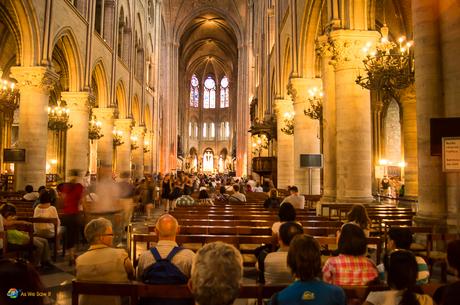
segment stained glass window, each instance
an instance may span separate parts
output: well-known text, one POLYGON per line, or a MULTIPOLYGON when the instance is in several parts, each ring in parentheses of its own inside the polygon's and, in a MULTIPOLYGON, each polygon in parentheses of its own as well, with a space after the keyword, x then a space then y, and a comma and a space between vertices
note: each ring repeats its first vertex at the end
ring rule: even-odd
POLYGON ((203 104, 203 108, 207 109, 211 108, 211 109, 215 108, 216 90, 216 85, 214 79, 210 76, 208 76, 204 83, 204 91, 203 104))
POLYGON ((203 123, 202 138, 207 138, 207 123, 205 123, 207 122, 203 123))
POLYGON ((210 137, 213 138, 215 137, 215 125, 212 121, 212 123, 210 123, 210 137))
POLYGON ((199 104, 199 83, 197 78, 194 74, 191 79, 190 94, 190 106, 193 107, 197 108, 199 104))
POLYGON ((229 85, 228 78, 225 76, 224 76, 221 81, 220 94, 220 108, 224 108, 229 107, 229 85))

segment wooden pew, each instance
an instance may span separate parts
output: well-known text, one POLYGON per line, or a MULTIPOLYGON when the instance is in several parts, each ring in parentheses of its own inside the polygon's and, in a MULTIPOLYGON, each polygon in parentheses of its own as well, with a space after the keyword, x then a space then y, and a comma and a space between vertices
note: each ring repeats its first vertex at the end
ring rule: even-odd
MULTIPOLYGON (((50 218, 40 217, 42 218, 34 217, 18 217, 19 220, 23 220, 29 222, 33 224, 36 223, 40 223, 53 224, 54 228, 54 237, 50 238, 48 238, 47 237, 48 241, 52 241, 54 243, 53 260, 53 261, 57 261, 57 256, 59 240, 61 236, 59 234, 58 219, 56 218, 50 218)), ((66 247, 63 247, 63 251, 62 255, 64 256, 64 248, 66 247)))

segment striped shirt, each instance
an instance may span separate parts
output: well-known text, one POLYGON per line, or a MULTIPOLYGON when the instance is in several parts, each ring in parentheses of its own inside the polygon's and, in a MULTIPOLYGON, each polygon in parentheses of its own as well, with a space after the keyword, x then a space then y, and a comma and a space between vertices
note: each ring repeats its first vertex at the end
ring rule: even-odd
MULTIPOLYGON (((417 284, 417 285, 421 285, 426 284, 429 282, 429 276, 430 278, 429 270, 427 264, 423 258, 419 256, 415 256, 418 267, 417 284)), ((386 276, 385 271, 384 264, 381 264, 377 266, 377 268, 379 272, 379 279, 384 282, 386 282, 386 276)))
POLYGON ((338 256, 329 258, 326 262, 323 268, 323 281, 336 285, 365 285, 379 276, 375 265, 371 260, 364 256, 354 256, 341 254, 338 256))

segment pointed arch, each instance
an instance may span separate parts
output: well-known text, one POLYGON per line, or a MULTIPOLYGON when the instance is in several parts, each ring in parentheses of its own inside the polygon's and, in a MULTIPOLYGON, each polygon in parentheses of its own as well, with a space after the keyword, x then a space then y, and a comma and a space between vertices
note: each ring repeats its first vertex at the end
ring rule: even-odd
POLYGON ((119 118, 126 118, 128 115, 127 111, 128 107, 127 106, 126 91, 124 82, 120 79, 117 83, 116 87, 115 100, 115 106, 118 110, 119 116, 119 118))
POLYGON ((69 91, 76 92, 82 90, 83 78, 84 74, 82 70, 83 65, 82 63, 79 46, 75 38, 75 35, 71 27, 66 26, 60 29, 55 36, 53 42, 53 53, 55 48, 59 48, 62 52, 65 58, 67 64, 68 72, 68 83, 69 91))
POLYGON ((107 80, 106 71, 102 59, 97 59, 92 71, 91 81, 91 85, 92 91, 95 84, 97 91, 92 93, 97 95, 95 97, 96 99, 96 106, 103 108, 109 107, 108 94, 108 84, 107 80))
POLYGON ((148 104, 145 106, 144 117, 144 122, 147 129, 147 131, 149 131, 153 129, 152 122, 152 116, 150 112, 150 106, 148 104))
POLYGON ((284 51, 283 63, 281 76, 281 87, 282 91, 284 94, 284 96, 287 96, 287 83, 288 85, 290 75, 292 71, 291 47, 291 43, 289 37, 286 41, 284 51))
POLYGON ((132 115, 137 125, 141 125, 143 123, 141 120, 141 115, 140 110, 139 99, 137 94, 135 94, 133 98, 132 105, 132 115))

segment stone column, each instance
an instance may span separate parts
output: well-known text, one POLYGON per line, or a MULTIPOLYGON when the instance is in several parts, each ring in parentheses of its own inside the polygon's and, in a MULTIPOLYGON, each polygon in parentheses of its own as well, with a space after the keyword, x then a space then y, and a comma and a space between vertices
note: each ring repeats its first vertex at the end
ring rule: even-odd
POLYGON ((83 176, 89 168, 89 141, 88 137, 89 117, 89 106, 88 102, 89 94, 88 92, 62 92, 61 97, 66 103, 70 111, 69 116, 69 122, 73 127, 67 130, 66 163, 66 170, 68 171, 74 169, 79 170, 81 175, 83 176))
POLYGON ((314 120, 304 114, 307 104, 307 100, 309 96, 308 89, 315 87, 321 87, 321 79, 291 78, 288 87, 288 91, 294 101, 294 151, 294 183, 299 189, 300 193, 305 194, 309 194, 309 186, 312 186, 311 194, 320 194, 320 169, 315 168, 311 170, 311 177, 309 177, 309 169, 300 167, 300 154, 320 154, 319 124, 319 120, 314 120))
POLYGON ((131 137, 132 119, 116 119, 114 123, 115 125, 115 129, 123 132, 122 137, 123 144, 116 147, 116 172, 119 174, 125 172, 131 172, 131 137))
POLYGON ((405 197, 416 199, 418 195, 418 169, 417 146, 417 121, 415 89, 415 85, 413 85, 401 91, 399 95, 402 106, 402 127, 404 154, 404 161, 406 164, 404 170, 405 197))
POLYGON ((17 163, 15 168, 16 178, 16 190, 23 190, 25 186, 29 184, 36 188, 46 183, 46 160, 48 125, 48 115, 47 111, 49 99, 49 93, 53 86, 58 80, 59 76, 45 67, 38 66, 34 67, 11 67, 11 77, 18 81, 17 85, 20 91, 19 124, 20 122, 18 147, 26 150, 26 163, 17 163))
POLYGON ((138 126, 133 128, 132 133, 133 136, 137 137, 137 144, 138 148, 132 151, 132 163, 135 165, 132 176, 135 178, 142 178, 144 173, 144 143, 145 127, 143 126, 138 126))
POLYGON ((97 159, 100 160, 100 165, 106 167, 112 167, 113 153, 113 136, 114 120, 114 116, 115 108, 93 108, 92 112, 101 123, 102 123, 101 130, 103 137, 98 140, 97 147, 97 159))
POLYGON ((369 202, 373 200, 371 192, 372 185, 371 176, 371 161, 372 157, 371 146, 371 116, 369 91, 362 88, 354 82, 359 73, 364 73, 362 60, 364 56, 362 48, 369 41, 375 42, 379 38, 380 34, 376 32, 368 31, 338 30, 331 32, 330 37, 333 48, 335 75, 336 109, 337 151, 337 201, 356 202, 369 202))
POLYGON ((323 158, 324 163, 323 176, 323 194, 322 201, 327 202, 334 202, 336 198, 336 114, 335 91, 335 75, 333 66, 328 63, 331 61, 332 53, 331 45, 328 42, 328 36, 321 36, 318 41, 317 50, 321 57, 321 71, 323 87, 323 158))
POLYGON ((143 146, 149 151, 143 153, 143 157, 144 171, 146 173, 152 173, 153 169, 152 164, 152 160, 153 150, 152 152, 153 144, 153 134, 151 131, 147 131, 144 137, 144 142, 148 140, 148 145, 147 147, 143 146))
POLYGON ((291 100, 275 99, 275 105, 277 120, 277 187, 283 189, 287 189, 287 186, 294 185, 294 139, 293 135, 288 135, 281 131, 284 126, 284 113, 289 112, 293 112, 293 105, 291 100))
POLYGON ((446 217, 446 196, 445 177, 442 172, 441 157, 430 155, 430 117, 444 117, 443 105, 439 102, 443 100, 441 63, 442 57, 440 53, 439 13, 438 9, 439 1, 423 0, 412 1, 412 6, 415 47, 415 75, 417 126, 417 144, 419 183, 418 181, 419 207, 417 215, 417 222, 423 224, 427 221, 433 223, 437 221, 438 225, 446 217))

